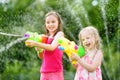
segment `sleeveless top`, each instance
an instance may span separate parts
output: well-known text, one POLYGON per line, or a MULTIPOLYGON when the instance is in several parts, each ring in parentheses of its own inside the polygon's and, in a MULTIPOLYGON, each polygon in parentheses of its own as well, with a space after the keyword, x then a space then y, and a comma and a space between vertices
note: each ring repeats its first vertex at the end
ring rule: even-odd
MULTIPOLYGON (((43 73, 50 72, 62 72, 63 71, 62 58, 63 52, 62 51, 57 48, 59 47, 56 47, 56 49, 52 51, 44 50, 43 55, 43 57, 41 69, 40 71, 43 73)), ((48 38, 47 44, 51 44, 51 43, 53 40, 53 38, 48 38)))
MULTIPOLYGON (((83 67, 79 64, 77 62, 77 70, 74 80, 102 80, 102 75, 100 65, 98 68, 97 67, 95 71, 91 72, 89 72, 83 67)), ((85 59, 83 60, 90 64, 92 63, 92 59, 88 56, 86 55, 81 59, 85 59)))

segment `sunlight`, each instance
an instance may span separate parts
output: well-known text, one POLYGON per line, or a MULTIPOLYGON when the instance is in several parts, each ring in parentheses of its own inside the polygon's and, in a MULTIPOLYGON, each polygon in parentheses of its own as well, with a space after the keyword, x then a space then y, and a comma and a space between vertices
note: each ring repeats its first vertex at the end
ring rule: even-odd
POLYGON ((0 3, 4 4, 9 3, 10 0, 0 0, 0 3))

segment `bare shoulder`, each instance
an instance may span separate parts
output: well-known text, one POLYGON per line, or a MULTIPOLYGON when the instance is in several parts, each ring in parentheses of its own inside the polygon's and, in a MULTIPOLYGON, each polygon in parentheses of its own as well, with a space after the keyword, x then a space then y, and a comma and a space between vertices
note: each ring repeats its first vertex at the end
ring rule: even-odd
POLYGON ((55 37, 59 37, 64 36, 64 35, 63 31, 59 31, 59 33, 58 31, 55 37))
POLYGON ((53 42, 52 40, 52 44, 56 47, 57 46, 58 46, 58 40, 59 38, 64 36, 64 33, 61 31, 57 32, 57 34, 55 36, 53 42), (56 46, 55 46, 55 45, 56 45, 56 46))
POLYGON ((95 63, 95 65, 98 65, 96 66, 101 65, 102 60, 103 58, 103 54, 101 50, 98 50, 94 58, 93 63, 95 63))
POLYGON ((102 51, 103 50, 98 50, 97 54, 98 53, 99 54, 103 54, 102 51))
POLYGON ((102 50, 98 50, 97 52, 97 56, 100 57, 100 56, 103 57, 103 53, 102 50))
POLYGON ((63 31, 60 31, 56 34, 59 35, 64 35, 63 31))

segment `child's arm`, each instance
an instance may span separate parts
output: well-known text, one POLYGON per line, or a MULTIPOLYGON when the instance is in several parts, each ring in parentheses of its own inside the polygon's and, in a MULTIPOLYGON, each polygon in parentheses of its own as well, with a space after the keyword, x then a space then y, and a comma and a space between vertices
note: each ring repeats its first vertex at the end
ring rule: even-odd
POLYGON ((26 41, 30 43, 29 45, 31 46, 34 46, 42 48, 47 50, 52 51, 58 46, 58 42, 57 42, 60 37, 64 36, 64 34, 61 30, 60 32, 58 32, 54 38, 54 39, 51 44, 46 44, 33 41, 29 40, 26 41))
POLYGON ((101 65, 103 55, 101 51, 98 51, 94 58, 92 62, 92 64, 90 64, 84 61, 77 55, 73 53, 71 56, 72 60, 77 60, 78 63, 90 72, 94 71, 97 67, 101 65))

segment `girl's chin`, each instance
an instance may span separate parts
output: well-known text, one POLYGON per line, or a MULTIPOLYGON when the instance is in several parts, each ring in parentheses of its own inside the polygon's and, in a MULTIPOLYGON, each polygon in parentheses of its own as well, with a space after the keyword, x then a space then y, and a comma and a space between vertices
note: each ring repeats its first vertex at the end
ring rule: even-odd
POLYGON ((56 31, 52 30, 49 30, 49 32, 54 33, 56 31))
POLYGON ((86 49, 91 50, 91 47, 89 46, 87 46, 86 49))

